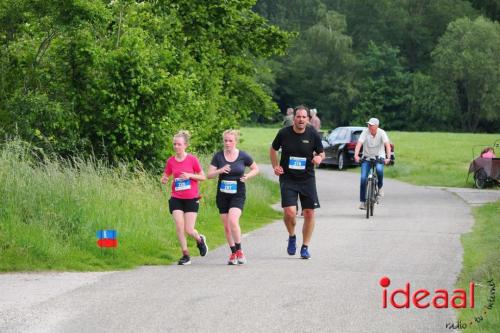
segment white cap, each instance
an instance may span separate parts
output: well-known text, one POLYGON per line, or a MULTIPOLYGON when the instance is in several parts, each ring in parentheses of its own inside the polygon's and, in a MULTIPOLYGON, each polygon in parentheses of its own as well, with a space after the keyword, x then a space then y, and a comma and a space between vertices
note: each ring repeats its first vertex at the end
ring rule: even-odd
POLYGON ((367 124, 372 125, 377 125, 378 127, 379 123, 379 120, 376 118, 370 118, 368 122, 367 123, 367 124))

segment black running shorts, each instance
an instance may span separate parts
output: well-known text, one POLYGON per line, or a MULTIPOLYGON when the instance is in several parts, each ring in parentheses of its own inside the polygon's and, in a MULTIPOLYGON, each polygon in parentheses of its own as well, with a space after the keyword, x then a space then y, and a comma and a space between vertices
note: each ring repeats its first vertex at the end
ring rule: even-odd
POLYGON ((312 209, 319 208, 320 206, 316 188, 315 178, 313 177, 304 180, 300 180, 280 179, 280 186, 282 202, 282 207, 288 207, 297 205, 297 199, 300 198, 301 205, 303 209, 312 209))
POLYGON ((174 210, 180 210, 184 212, 184 213, 189 212, 193 212, 197 213, 199 208, 199 198, 189 199, 181 199, 173 197, 172 196, 169 200, 169 209, 171 214, 174 210))
POLYGON ((218 191, 216 198, 216 204, 219 210, 219 214, 227 214, 230 208, 238 208, 243 211, 244 206, 245 202, 246 196, 245 194, 235 193, 237 194, 231 194, 225 193, 218 191))

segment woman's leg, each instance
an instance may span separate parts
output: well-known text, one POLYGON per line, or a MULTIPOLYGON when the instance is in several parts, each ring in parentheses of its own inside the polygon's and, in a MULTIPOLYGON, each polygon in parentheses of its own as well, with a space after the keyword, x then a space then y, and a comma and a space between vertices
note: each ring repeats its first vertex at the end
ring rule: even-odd
POLYGON ((187 234, 192 237, 199 243, 201 240, 199 234, 195 228, 194 229, 197 217, 197 213, 193 212, 187 212, 185 213, 184 214, 184 229, 187 234))
POLYGON ((228 225, 230 226, 230 230, 234 243, 239 244, 241 243, 241 231, 239 223, 239 220, 242 213, 241 209, 235 207, 231 207, 227 215, 228 225))
POLYGON ((224 226, 224 230, 227 242, 230 247, 234 247, 235 243, 232 235, 231 228, 229 224, 228 217, 229 214, 227 213, 225 214, 220 214, 220 216, 224 226))
POLYGON ((175 210, 171 213, 174 219, 176 227, 176 231, 183 254, 187 255, 188 252, 187 243, 185 236, 185 229, 184 212, 180 210, 175 210))

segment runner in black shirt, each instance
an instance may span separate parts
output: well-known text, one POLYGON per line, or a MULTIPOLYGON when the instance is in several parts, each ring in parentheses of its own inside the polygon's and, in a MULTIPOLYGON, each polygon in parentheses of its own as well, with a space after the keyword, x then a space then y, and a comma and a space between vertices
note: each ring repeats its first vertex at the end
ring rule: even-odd
POLYGON ((303 237, 303 244, 300 252, 302 259, 310 259, 308 248, 314 227, 314 209, 320 207, 316 189, 314 165, 319 165, 324 157, 324 153, 320 135, 312 126, 307 126, 310 118, 310 111, 304 106, 299 106, 294 111, 294 120, 293 126, 282 128, 278 133, 274 140, 270 149, 270 158, 275 174, 280 177, 280 186, 282 201, 282 206, 284 210, 284 220, 289 236, 287 251, 289 255, 296 255, 296 237, 295 232, 297 199, 299 196, 304 214, 303 237), (282 152, 279 164, 277 158, 277 151, 281 148, 282 152))
POLYGON ((209 179, 218 176, 218 180, 216 202, 224 227, 226 238, 231 250, 231 254, 228 263, 229 265, 244 264, 246 259, 241 248, 241 231, 239 223, 239 219, 242 213, 246 197, 246 187, 245 182, 258 173, 259 169, 257 165, 247 153, 236 148, 239 136, 239 132, 235 130, 227 130, 223 132, 224 150, 215 153, 210 164, 207 176, 209 179), (250 172, 245 174, 245 167, 250 167, 250 172))

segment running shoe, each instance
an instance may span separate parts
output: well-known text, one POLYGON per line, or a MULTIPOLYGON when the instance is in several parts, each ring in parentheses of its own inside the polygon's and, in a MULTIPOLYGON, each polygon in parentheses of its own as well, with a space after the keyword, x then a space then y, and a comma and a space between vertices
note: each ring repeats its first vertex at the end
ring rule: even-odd
POLYGON ((380 197, 384 197, 384 192, 382 188, 381 187, 378 191, 378 196, 380 197))
POLYGON ((190 256, 188 255, 184 255, 179 259, 178 264, 179 265, 190 265, 191 263, 190 256))
POLYGON ((295 255, 296 251, 296 236, 289 236, 288 242, 287 251, 289 255, 295 255))
POLYGON ((308 247, 302 247, 300 253, 302 259, 310 259, 310 255, 308 249, 308 247))
POLYGON ((228 261, 228 265, 237 265, 238 263, 238 261, 236 253, 231 253, 231 254, 228 261))
POLYGON ((242 250, 237 250, 236 253, 237 263, 240 264, 245 264, 247 261, 244 255, 242 250))
POLYGON ((199 250, 199 252, 202 257, 206 255, 208 250, 208 247, 206 243, 206 238, 205 236, 200 234, 200 242, 196 244, 199 250))
POLYGON ((365 202, 361 202, 359 208, 359 209, 364 210, 366 210, 366 203, 365 202))

